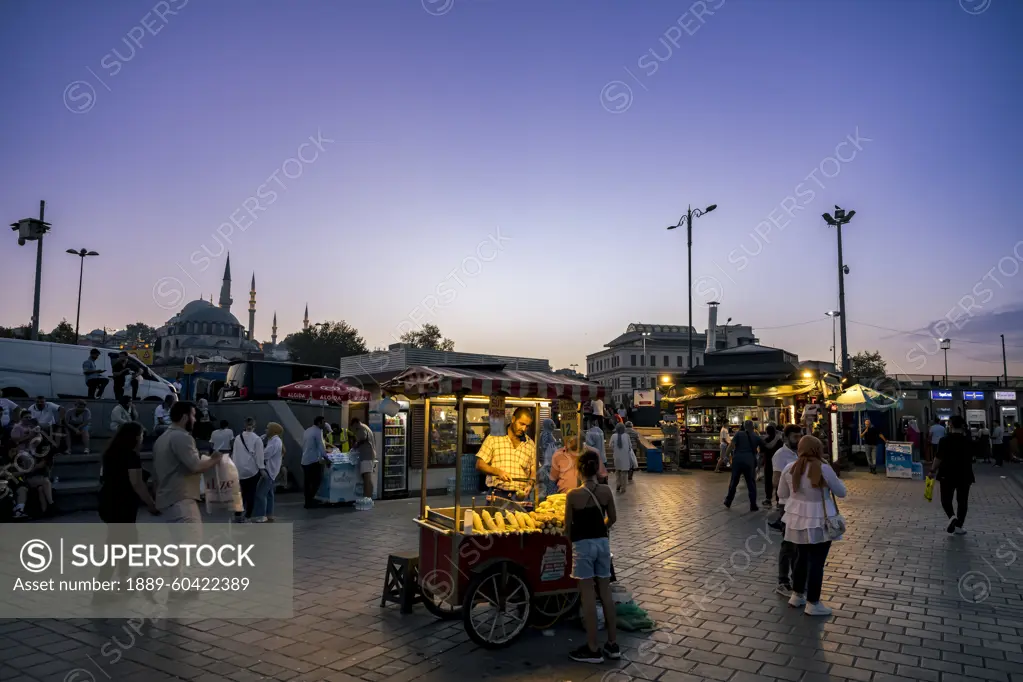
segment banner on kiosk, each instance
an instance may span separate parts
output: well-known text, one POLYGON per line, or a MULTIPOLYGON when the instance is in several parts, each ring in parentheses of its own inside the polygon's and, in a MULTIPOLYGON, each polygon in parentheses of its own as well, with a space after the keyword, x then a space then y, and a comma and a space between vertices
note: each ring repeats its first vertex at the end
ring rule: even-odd
POLYGON ((885 464, 887 477, 911 479, 913 476, 913 444, 909 442, 901 442, 887 441, 886 448, 885 464))

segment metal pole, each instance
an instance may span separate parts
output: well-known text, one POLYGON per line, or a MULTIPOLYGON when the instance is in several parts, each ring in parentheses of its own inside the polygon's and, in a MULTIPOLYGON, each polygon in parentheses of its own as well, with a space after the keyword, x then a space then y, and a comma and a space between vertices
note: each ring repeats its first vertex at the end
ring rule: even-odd
POLYGON ((833 342, 832 346, 833 354, 833 364, 837 369, 837 342, 836 333, 837 321, 834 315, 832 315, 833 325, 833 342))
POLYGON ((945 374, 944 379, 944 384, 947 388, 948 384, 948 368, 947 353, 947 349, 944 349, 945 374))
POLYGON ((839 287, 840 309, 839 314, 841 318, 841 334, 842 374, 847 375, 850 370, 847 343, 846 308, 845 306, 844 273, 843 253, 842 244, 842 223, 840 220, 837 225, 838 255, 839 287))
MULTIPOLYGON (((41 284, 42 252, 43 246, 43 236, 41 233, 37 241, 35 285, 31 337, 32 340, 38 340, 39 334, 40 300, 41 284)), ((44 222, 45 201, 41 199, 40 204, 39 218, 40 222, 44 222)))
MULTIPOLYGON (((687 253, 688 263, 687 267, 688 271, 688 327, 687 331, 688 347, 688 371, 692 371, 693 367, 692 326, 692 218, 692 210, 690 205, 687 211, 687 253)), ((687 427, 686 432, 686 455, 687 459, 691 458, 690 449, 690 443, 689 430, 687 427)))
POLYGON ((80 277, 78 297, 78 302, 76 315, 75 336, 75 344, 79 344, 79 330, 80 312, 82 292, 83 275, 84 265, 84 254, 80 253, 80 277))
POLYGON ((1001 340, 1003 360, 1003 374, 1004 378, 1005 386, 1008 387, 1008 382, 1007 365, 1006 358, 1005 343, 1004 334, 1001 334, 1001 340))

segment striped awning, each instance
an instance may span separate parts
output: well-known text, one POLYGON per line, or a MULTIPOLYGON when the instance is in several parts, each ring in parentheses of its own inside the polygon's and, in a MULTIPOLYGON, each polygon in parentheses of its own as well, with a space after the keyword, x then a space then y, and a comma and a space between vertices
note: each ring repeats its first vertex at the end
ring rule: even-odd
POLYGON ((465 394, 486 396, 501 395, 512 397, 555 400, 562 399, 579 402, 604 398, 605 388, 599 385, 557 374, 541 372, 506 369, 502 370, 481 370, 465 368, 416 366, 408 369, 382 386, 383 390, 393 394, 402 393, 408 396, 465 394))

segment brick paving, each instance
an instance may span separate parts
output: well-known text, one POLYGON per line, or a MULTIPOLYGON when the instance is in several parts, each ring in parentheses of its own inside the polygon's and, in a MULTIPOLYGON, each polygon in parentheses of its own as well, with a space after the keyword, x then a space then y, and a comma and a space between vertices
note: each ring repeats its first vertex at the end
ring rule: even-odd
POLYGON ((722 507, 726 476, 702 472, 639 476, 619 505, 620 523, 611 537, 618 578, 661 626, 654 634, 621 634, 624 660, 592 667, 569 661, 564 653, 584 640, 578 625, 560 624, 552 637, 532 629, 507 650, 486 651, 469 642, 460 622, 439 622, 420 606, 412 616, 400 616, 397 607, 378 607, 385 561, 389 552, 415 549, 417 500, 383 502, 371 513, 329 510, 303 511, 296 500, 286 498, 280 516, 295 523, 295 616, 289 620, 129 623, 123 620, 0 621, 0 680, 7 682, 60 682, 189 680, 195 682, 267 680, 354 682, 471 679, 558 681, 754 682, 758 680, 891 682, 980 680, 1023 682, 1023 555, 1023 476, 1009 468, 1005 478, 978 464, 978 483, 973 490, 966 536, 948 536, 938 502, 926 503, 921 482, 889 480, 857 472, 846 476, 851 495, 840 505, 850 527, 845 540, 833 546, 826 571, 824 598, 835 610, 831 618, 809 618, 774 594, 779 535, 765 527, 765 514, 722 507))

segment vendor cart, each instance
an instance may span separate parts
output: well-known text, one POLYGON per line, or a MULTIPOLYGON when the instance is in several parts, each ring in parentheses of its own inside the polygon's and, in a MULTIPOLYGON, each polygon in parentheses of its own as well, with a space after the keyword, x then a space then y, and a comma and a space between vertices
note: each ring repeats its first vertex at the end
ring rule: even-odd
MULTIPOLYGON (((528 514, 529 507, 540 505, 539 492, 534 480, 530 500, 511 500, 489 495, 473 497, 464 505, 462 490, 462 459, 460 450, 455 461, 455 506, 435 509, 427 506, 426 488, 428 459, 424 457, 419 517, 415 521, 419 527, 419 585, 425 606, 436 616, 446 619, 462 618, 468 637, 485 648, 506 647, 522 634, 529 623, 548 628, 575 607, 578 597, 576 582, 571 576, 571 544, 562 532, 536 530, 496 532, 473 530, 473 513, 485 516, 528 514)), ((579 403, 603 396, 603 387, 555 374, 507 370, 475 370, 448 368, 412 367, 382 386, 387 393, 429 398, 441 395, 454 395, 460 411, 464 398, 500 395, 543 401, 561 401, 562 427, 572 420, 575 433, 581 430, 579 403)), ((459 420, 459 451, 461 447, 463 420, 459 420)), ((539 403, 534 410, 534 421, 539 424, 539 403)), ((431 429, 427 418, 426 433, 431 429)))

